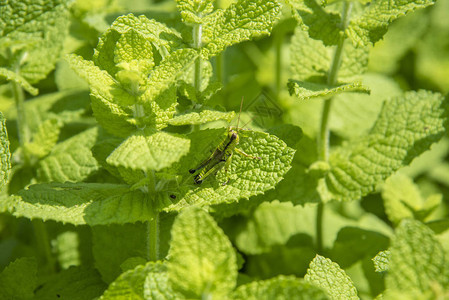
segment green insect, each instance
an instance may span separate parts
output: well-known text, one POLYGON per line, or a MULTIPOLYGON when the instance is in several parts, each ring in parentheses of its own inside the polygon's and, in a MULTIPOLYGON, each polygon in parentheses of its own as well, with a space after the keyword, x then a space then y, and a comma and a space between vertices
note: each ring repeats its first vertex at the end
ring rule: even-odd
MULTIPOLYGON (((218 146, 211 155, 196 168, 188 170, 192 174, 198 172, 194 177, 194 184, 200 184, 210 175, 215 173, 219 170, 224 166, 225 170, 226 178, 227 176, 228 169, 231 163, 234 151, 243 156, 253 159, 261 159, 261 157, 252 156, 246 153, 242 150, 236 147, 239 143, 239 139, 238 126, 240 119, 240 115, 242 108, 243 103, 243 99, 242 99, 239 116, 238 118, 237 127, 229 127, 229 129, 226 137, 218 146)), ((230 181, 228 180, 222 185, 225 185, 230 181)))

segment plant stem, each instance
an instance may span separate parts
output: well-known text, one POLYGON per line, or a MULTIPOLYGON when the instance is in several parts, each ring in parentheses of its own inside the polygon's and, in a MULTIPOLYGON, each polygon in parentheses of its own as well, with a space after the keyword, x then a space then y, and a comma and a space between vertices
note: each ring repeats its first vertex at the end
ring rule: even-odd
POLYGON ((52 255, 50 246, 50 242, 47 231, 45 225, 45 223, 41 220, 36 219, 32 221, 32 222, 37 242, 38 247, 45 258, 46 261, 52 273, 56 272, 55 266, 55 262, 52 255))
POLYGON ((11 82, 12 90, 15 101, 17 113, 17 117, 18 137, 20 146, 23 150, 23 146, 29 141, 29 133, 26 124, 26 114, 24 106, 24 93, 22 87, 17 82, 13 81, 11 82))
MULTIPOLYGON (((333 99, 331 98, 324 101, 318 143, 317 142, 319 159, 323 161, 328 161, 329 155, 329 138, 330 134, 329 129, 329 117, 333 99)), ((330 86, 336 85, 338 72, 341 63, 345 39, 344 34, 340 38, 335 50, 328 76, 327 84, 330 86)), ((320 202, 317 207, 316 226, 317 249, 318 253, 322 251, 322 236, 324 204, 320 202)), ((350 14, 352 7, 352 3, 345 1, 343 6, 341 28, 343 32, 349 24, 350 14)))
POLYGON ((278 33, 274 36, 275 50, 275 72, 276 70, 275 79, 275 94, 277 99, 279 98, 280 90, 281 90, 282 70, 282 60, 281 62, 282 54, 282 47, 285 33, 283 29, 277 32, 278 33))
MULTIPOLYGON (((202 70, 201 69, 201 58, 199 55, 195 62, 194 82, 194 86, 196 90, 196 91, 200 91, 201 87, 202 70)), ((194 48, 199 50, 201 48, 202 44, 202 24, 196 24, 193 28, 193 43, 194 48)))
POLYGON ((160 253, 159 252, 159 213, 156 213, 155 217, 147 223, 147 233, 148 241, 147 245, 148 249, 148 259, 151 261, 157 261, 159 258, 160 253))
POLYGON ((223 53, 219 53, 216 57, 216 71, 217 81, 221 83, 223 85, 225 85, 224 78, 224 65, 223 63, 224 57, 223 53))

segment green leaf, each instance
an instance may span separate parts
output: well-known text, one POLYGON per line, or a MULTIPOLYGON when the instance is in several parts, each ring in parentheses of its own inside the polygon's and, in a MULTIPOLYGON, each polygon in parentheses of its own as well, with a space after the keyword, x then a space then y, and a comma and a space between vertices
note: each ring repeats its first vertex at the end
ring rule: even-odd
POLYGON ((332 251, 332 256, 333 260, 337 261, 341 267, 346 269, 355 263, 367 257, 371 258, 380 251, 387 248, 389 245, 389 237, 375 231, 362 229, 355 227, 344 227, 339 232, 337 238, 334 243, 332 251))
MULTIPOLYGON (((335 51, 333 47, 326 47, 322 41, 315 40, 308 37, 306 32, 297 27, 292 38, 290 50, 292 56, 291 63, 291 73, 294 80, 305 81, 323 84, 327 82, 328 71, 331 66, 331 60, 335 51)), ((355 47, 350 43, 344 43, 342 57, 342 61, 339 69, 338 76, 339 80, 350 82, 354 81, 354 77, 363 74, 366 70, 368 63, 369 47, 355 47)))
POLYGON ((115 224, 95 226, 91 227, 92 235, 92 251, 95 262, 95 267, 100 273, 103 280, 107 283, 113 282, 122 272, 123 265, 132 257, 143 257, 147 256, 146 243, 148 236, 146 223, 138 223, 132 224, 115 224))
POLYGON ((55 246, 57 254, 58 262, 62 269, 67 269, 71 266, 79 266, 81 262, 79 249, 80 245, 80 237, 77 232, 71 231, 67 231, 58 235, 55 241, 55 246))
POLYGON ((335 45, 338 43, 343 34, 342 30, 340 28, 341 19, 339 14, 332 13, 325 10, 323 3, 318 3, 314 0, 288 0, 288 4, 292 6, 295 11, 295 16, 298 20, 303 30, 308 31, 309 36, 314 39, 323 41, 324 45, 328 46, 335 45))
POLYGON ((306 281, 322 288, 332 299, 360 299, 357 295, 357 291, 352 281, 346 273, 341 269, 339 265, 324 257, 317 255, 311 263, 307 272, 304 278, 306 281))
POLYGON ((256 281, 238 287, 235 292, 231 295, 231 299, 253 300, 290 299, 329 299, 323 290, 309 283, 291 276, 279 276, 268 280, 260 281, 256 281))
POLYGON ((348 27, 345 32, 355 45, 360 46, 366 46, 370 44, 373 44, 381 39, 387 31, 390 24, 398 18, 418 9, 424 8, 435 3, 435 0, 425 0, 403 1, 376 0, 371 2, 368 7, 364 10, 362 14, 352 19, 348 27))
POLYGON ((146 87, 145 94, 140 97, 139 99, 140 103, 151 102, 159 95, 173 84, 178 77, 185 73, 194 62, 198 54, 194 49, 180 49, 171 53, 163 59, 159 65, 155 67, 153 71, 150 75, 149 81, 146 87))
POLYGON ((214 221, 212 217, 202 210, 198 208, 187 208, 181 212, 173 224, 171 246, 169 253, 168 272, 169 280, 173 289, 188 298, 202 298, 206 297, 221 298, 233 290, 236 284, 237 272, 236 256, 233 248, 227 237, 214 221))
POLYGON ((388 271, 389 267, 389 265, 390 251, 386 250, 385 251, 381 251, 372 259, 373 261, 376 272, 383 272, 388 271))
POLYGON ((183 177, 182 183, 177 190, 182 194, 178 202, 165 209, 168 211, 177 210, 187 206, 196 205, 202 206, 214 204, 234 202, 242 198, 246 198, 263 193, 275 187, 289 169, 295 151, 286 145, 283 141, 272 135, 260 132, 244 131, 239 131, 240 141, 237 147, 249 155, 262 158, 258 159, 249 158, 237 153, 233 154, 227 177, 223 167, 217 173, 206 178, 201 185, 194 184, 193 176, 188 171, 207 159, 211 154, 226 137, 225 129, 208 129, 195 132, 188 135, 191 140, 190 152, 179 161, 178 173, 183 177), (224 181, 229 183, 223 185, 224 181))
POLYGON ((334 87, 324 84, 315 83, 292 80, 289 80, 288 85, 289 91, 291 95, 296 95, 299 100, 307 100, 315 98, 320 97, 328 98, 336 95, 341 93, 352 92, 357 92, 369 94, 370 93, 370 89, 362 85, 362 83, 360 82, 344 83, 334 87))
POLYGON ((204 110, 199 112, 191 112, 176 116, 172 119, 170 119, 168 123, 171 125, 179 126, 186 125, 197 125, 219 120, 224 120, 229 122, 233 119, 235 114, 233 111, 229 112, 224 112, 209 110, 204 110))
POLYGON ((167 133, 163 132, 150 133, 142 131, 130 137, 126 140, 110 154, 106 161, 110 164, 116 166, 121 166, 135 170, 143 170, 147 172, 154 170, 158 171, 162 169, 170 166, 189 152, 190 144, 190 140, 167 133))
POLYGON ((202 19, 213 11, 213 0, 205 0, 207 1, 199 0, 177 0, 177 7, 179 12, 180 12, 184 22, 189 23, 197 24, 201 24, 203 20, 202 19))
POLYGON ((91 183, 80 183, 76 184, 66 183, 51 183, 49 184, 39 184, 30 186, 29 188, 18 193, 19 197, 9 199, 12 210, 12 214, 18 217, 26 217, 31 219, 38 218, 44 220, 51 220, 78 225, 88 224, 91 225, 132 223, 140 221, 149 221, 153 216, 152 204, 144 193, 138 190, 130 191, 128 185, 91 183))
POLYGON ((45 282, 43 286, 36 291, 36 295, 34 299, 38 300, 59 299, 69 299, 78 300, 93 299, 100 296, 106 287, 96 270, 92 268, 80 267, 72 267, 68 269, 53 275, 45 282))
POLYGON ((329 157, 329 170, 324 179, 319 182, 319 189, 322 199, 350 200, 357 199, 373 191, 376 186, 401 167, 409 164, 413 159, 428 149, 444 135, 448 114, 448 101, 439 94, 424 91, 408 92, 404 96, 392 98, 385 103, 375 124, 368 134, 337 149, 329 157))
POLYGON ((144 37, 134 30, 130 29, 130 30, 121 35, 121 36, 117 42, 116 47, 114 50, 114 61, 121 69, 130 70, 135 70, 145 75, 148 75, 150 71, 154 66, 153 56, 151 43, 147 40, 144 37))
POLYGON ((205 20, 202 39, 204 45, 201 51, 202 57, 209 58, 218 54, 231 45, 235 44, 261 36, 270 34, 272 28, 274 23, 277 19, 280 11, 280 4, 275 0, 258 0, 254 1, 246 0, 242 0, 232 4, 225 10, 220 9, 209 15, 205 20))
POLYGON ((173 291, 169 283, 168 275, 166 271, 166 266, 161 264, 159 265, 161 266, 158 270, 148 273, 145 279, 144 288, 144 299, 154 300, 165 299, 169 300, 182 299, 181 295, 178 294, 173 291))
POLYGON ((131 270, 129 270, 121 274, 114 282, 110 284, 108 288, 100 298, 100 300, 127 299, 161 299, 153 297, 156 295, 160 296, 164 295, 169 297, 163 299, 175 299, 175 298, 168 286, 166 282, 166 267, 160 262, 150 262, 145 265, 141 265, 131 270), (162 283, 162 286, 156 285, 156 286, 151 286, 152 280, 156 280, 156 283, 162 283), (150 293, 151 297, 147 297, 147 293, 150 293), (150 289, 149 287, 154 287, 155 290, 150 289), (150 277, 149 281, 146 277, 150 277), (162 294, 157 295, 158 292, 162 294), (159 278, 158 275, 162 275, 159 278))
POLYGON ((50 153, 57 142, 59 137, 60 128, 63 124, 56 119, 48 119, 41 123, 32 137, 32 142, 27 143, 24 145, 26 152, 31 154, 39 158, 43 157, 50 153))
POLYGON ((52 181, 61 182, 71 181, 76 182, 81 181, 85 179, 94 172, 98 170, 99 166, 92 154, 91 149, 95 143, 98 137, 98 128, 94 127, 72 137, 54 146, 50 154, 39 162, 38 171, 38 176, 41 181, 48 182, 52 181))
POLYGON ((8 183, 9 177, 9 173, 11 168, 10 159, 9 141, 6 127, 5 120, 2 113, 0 111, 0 191, 2 191, 4 186, 8 183))
POLYGON ((390 248, 389 263, 388 274, 386 278, 386 285, 387 289, 407 291, 416 291, 425 292, 431 289, 438 283, 447 288, 449 281, 448 282, 447 262, 445 252, 443 248, 434 235, 433 231, 418 221, 410 220, 404 220, 398 227, 390 248))
MULTIPOLYGON (((22 58, 20 62, 20 75, 24 77, 29 83, 34 83, 44 78, 53 68, 61 52, 64 40, 67 35, 70 22, 69 11, 68 7, 72 1, 53 0, 43 4, 40 0, 32 0, 28 1, 23 0, 19 1, 9 1, 0 7, 0 15, 3 15, 0 24, 0 43, 10 44, 12 48, 22 48, 17 52, 20 52, 22 58)), ((11 65, 7 67, 12 71, 16 66, 11 65)))
POLYGON ((16 261, 10 263, 0 274, 0 298, 5 299, 34 299, 34 291, 37 286, 37 263, 34 257, 24 257, 14 260, 16 261))
POLYGON ((35 96, 38 94, 38 89, 34 88, 24 77, 17 73, 2 67, 0 67, 0 77, 4 77, 7 81, 12 81, 19 84, 20 86, 32 95, 35 96))
POLYGON ((382 197, 384 201, 385 211, 387 213, 388 217, 393 223, 398 224, 402 219, 409 218, 414 218, 420 220, 424 220, 435 208, 441 204, 441 195, 432 195, 425 199, 422 196, 418 188, 408 176, 399 173, 388 178, 382 188, 382 197))
MULTIPOLYGON (((124 106, 128 106, 135 103, 135 97, 126 91, 105 71, 94 65, 92 61, 85 60, 81 57, 74 54, 66 56, 66 59, 78 75, 86 80, 89 84, 92 96, 100 98, 115 104, 118 104, 124 106)), ((119 113, 115 114, 119 116, 119 113)))

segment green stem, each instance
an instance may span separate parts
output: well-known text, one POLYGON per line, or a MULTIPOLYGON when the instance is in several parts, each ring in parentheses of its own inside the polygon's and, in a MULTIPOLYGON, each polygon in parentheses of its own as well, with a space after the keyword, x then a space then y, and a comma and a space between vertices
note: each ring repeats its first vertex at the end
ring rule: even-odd
POLYGON ((223 85, 225 85, 224 78, 224 67, 223 60, 224 62, 224 57, 223 53, 219 53, 216 57, 216 71, 217 81, 221 83, 223 85))
POLYGON ((56 271, 55 266, 55 261, 51 252, 50 243, 50 242, 47 231, 45 225, 45 223, 41 220, 36 219, 32 221, 33 226, 37 242, 38 249, 40 249, 40 251, 45 258, 45 260, 50 269, 53 273, 56 271))
MULTIPOLYGON (((318 143, 318 151, 319 159, 323 161, 328 161, 329 155, 329 138, 330 134, 329 129, 329 116, 333 99, 331 98, 324 101, 318 143)), ((327 83, 330 87, 337 83, 338 75, 338 71, 341 63, 345 39, 344 35, 342 35, 336 47, 329 72, 327 83)), ((320 202, 317 208, 316 226, 317 248, 318 253, 322 251, 322 236, 324 204, 320 202)), ((341 28, 343 32, 349 24, 350 14, 352 7, 352 3, 345 1, 343 6, 341 28)))
POLYGON ((147 245, 148 249, 148 259, 151 261, 156 261, 160 258, 159 247, 159 213, 156 213, 155 217, 147 223, 147 234, 148 240, 147 245))
POLYGON ((275 94, 277 99, 279 98, 280 90, 281 90, 282 74, 282 60, 281 62, 282 54, 282 48, 284 37, 284 32, 283 30, 278 32, 277 33, 274 38, 275 46, 275 73, 276 71, 275 78, 275 94))
POLYGON ((17 82, 13 81, 11 82, 13 95, 15 101, 17 113, 17 119, 18 135, 19 143, 22 149, 25 144, 29 141, 29 133, 26 124, 26 114, 24 106, 24 93, 22 87, 17 82))
MULTIPOLYGON (((194 86, 196 90, 196 91, 200 91, 201 87, 202 70, 201 67, 201 58, 199 55, 195 62, 195 63, 194 86)), ((199 50, 201 48, 202 44, 202 24, 196 24, 193 28, 193 40, 194 48, 199 50)))

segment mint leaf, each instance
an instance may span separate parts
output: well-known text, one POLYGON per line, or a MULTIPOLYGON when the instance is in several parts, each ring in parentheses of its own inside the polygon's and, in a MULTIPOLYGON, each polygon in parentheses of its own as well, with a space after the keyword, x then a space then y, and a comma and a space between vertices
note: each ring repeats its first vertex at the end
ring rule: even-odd
POLYGON ((387 179, 382 188, 382 197, 384 201, 385 211, 387 213, 388 217, 393 223, 398 224, 402 219, 409 218, 415 218, 419 220, 424 220, 435 208, 441 204, 441 195, 432 195, 425 199, 422 196, 418 188, 418 186, 413 183, 412 179, 400 173, 387 179))
POLYGON ((54 146, 50 154, 39 162, 38 171, 38 176, 41 181, 48 182, 52 181, 61 182, 71 181, 74 182, 81 181, 85 179, 94 172, 98 170, 99 166, 92 154, 91 149, 95 143, 98 137, 98 128, 94 127, 70 138, 54 146))
POLYGON ((439 94, 423 91, 417 92, 408 92, 404 96, 392 98, 385 103, 376 122, 368 135, 337 149, 329 157, 329 170, 324 179, 319 182, 319 191, 323 199, 350 200, 359 198, 371 192, 375 186, 384 180, 399 168, 410 163, 412 159, 429 149, 430 145, 437 141, 444 135, 448 112, 448 102, 439 94))
POLYGON ((275 0, 258 0, 254 1, 246 0, 242 0, 233 4, 224 10, 220 9, 209 15, 208 17, 204 18, 205 22, 202 39, 204 45, 201 51, 201 55, 205 58, 209 58, 218 54, 226 48, 232 45, 261 36, 269 34, 274 22, 277 20, 280 9, 280 4, 275 0))
POLYGON ((52 183, 48 184, 39 184, 30 186, 29 188, 18 193, 20 197, 10 198, 12 210, 12 214, 18 217, 37 218, 44 220, 51 220, 78 225, 88 224, 91 225, 132 223, 139 221, 147 221, 153 217, 152 203, 148 199, 145 194, 138 190, 130 191, 128 185, 91 183, 80 183, 76 184, 64 183, 52 183))
POLYGON ((240 199, 260 194, 275 187, 289 169, 295 151, 286 145, 283 141, 272 135, 260 132, 244 131, 239 131, 240 141, 237 147, 249 155, 262 158, 260 159, 253 159, 234 152, 227 176, 226 176, 224 168, 206 178, 201 185, 194 184, 194 180, 189 170, 195 168, 208 158, 211 154, 226 137, 225 129, 209 129, 191 133, 187 136, 191 139, 189 154, 179 160, 178 174, 183 176, 182 184, 178 190, 181 194, 178 202, 166 208, 167 211, 178 210, 189 205, 207 205, 234 202, 240 199))
POLYGON ((36 0, 27 1, 21 0, 20 1, 8 2, 0 7, 0 14, 3 18, 0 22, 0 44, 11 44, 13 50, 16 46, 21 49, 16 51, 23 59, 19 62, 9 61, 20 65, 8 65, 7 68, 11 70, 15 70, 19 67, 21 76, 31 83, 34 83, 44 78, 53 68, 61 52, 64 40, 67 35, 70 22, 68 7, 71 1, 53 0, 47 3, 36 0))
POLYGON ((338 299, 360 299, 357 295, 357 291, 352 281, 349 277, 339 266, 339 265, 324 257, 317 255, 310 264, 309 268, 304 278, 306 281, 322 288, 331 298, 338 299))
POLYGON ((170 259, 168 263, 168 274, 169 280, 173 289, 188 298, 216 297, 219 298, 223 297, 233 290, 236 284, 237 274, 236 256, 233 248, 227 237, 214 221, 212 217, 202 210, 198 208, 187 208, 181 212, 174 222, 171 233, 172 237, 169 255, 170 259))
POLYGON ((184 22, 188 23, 197 24, 202 24, 202 19, 213 11, 213 2, 215 1, 209 0, 204 1, 200 0, 177 0, 177 7, 180 12, 184 22))
POLYGON ((233 111, 229 112, 224 112, 209 110, 205 110, 198 112, 191 112, 176 116, 169 120, 168 123, 171 125, 179 126, 186 125, 197 125, 219 120, 224 120, 229 122, 233 119, 235 114, 233 111))
POLYGON ((323 6, 323 3, 318 3, 314 0, 289 0, 288 3, 292 6, 295 11, 295 16, 298 20, 303 30, 308 31, 309 36, 314 39, 323 41, 326 46, 336 45, 343 34, 342 30, 340 28, 340 15, 335 13, 327 12, 323 6))
MULTIPOLYGON (((325 84, 327 81, 328 71, 331 65, 331 60, 334 51, 334 47, 326 47, 322 41, 312 39, 308 37, 306 32, 297 27, 292 38, 290 49, 292 57, 291 64, 291 70, 292 78, 296 80, 325 84)), ((342 60, 338 74, 339 80, 349 82, 354 81, 355 76, 363 74, 366 70, 368 63, 369 47, 355 47, 350 43, 344 43, 343 49, 342 60)))
POLYGON ((372 259, 373 261, 376 272, 383 272, 388 271, 389 267, 389 265, 390 251, 386 250, 385 251, 381 251, 372 259))
POLYGON ((145 94, 139 99, 141 103, 150 102, 154 100, 159 94, 170 87, 177 78, 186 72, 189 67, 193 64, 197 56, 197 52, 192 49, 180 49, 171 53, 163 59, 159 65, 155 67, 153 71, 150 75, 148 85, 147 83, 145 94))
POLYGON ((190 140, 164 132, 158 132, 154 133, 141 131, 128 138, 119 147, 115 149, 107 159, 107 163, 116 166, 121 166, 135 170, 143 170, 146 172, 153 170, 157 171, 170 166, 189 152, 190 144, 190 140))
POLYGON ((36 295, 34 299, 38 300, 57 299, 57 298, 78 300, 93 299, 101 295, 101 294, 106 287, 96 270, 92 268, 80 267, 73 267, 62 271, 50 277, 44 285, 36 291, 36 295))
POLYGON ((352 19, 348 27, 345 32, 355 45, 360 46, 366 46, 374 43, 380 40, 387 31, 388 27, 394 20, 415 10, 434 4, 434 0, 398 1, 378 0, 376 1, 372 1, 362 14, 352 19))
POLYGON ((36 96, 38 93, 38 89, 34 88, 24 77, 17 73, 2 67, 0 67, 0 77, 4 77, 5 79, 9 81, 13 81, 19 84, 21 87, 32 95, 36 96))
POLYGON ((71 266, 79 266, 81 262, 80 255, 81 255, 79 249, 81 243, 80 239, 81 235, 76 232, 72 231, 67 231, 58 235, 55 241, 55 246, 57 254, 58 263, 59 263, 62 269, 67 269, 71 266))
POLYGON ((2 113, 0 111, 0 191, 2 191, 4 186, 7 184, 9 178, 9 174, 11 167, 10 162, 10 158, 9 141, 6 127, 5 120, 2 113))
MULTIPOLYGON (((150 262, 145 265, 138 266, 121 274, 115 281, 111 283, 106 291, 99 299, 116 299, 159 299, 154 297, 147 297, 146 293, 151 293, 156 294, 161 287, 159 286, 154 286, 155 290, 150 290, 149 287, 151 280, 147 281, 147 276, 152 273, 152 279, 157 279, 157 275, 161 274, 163 276, 166 270, 166 266, 159 262, 150 262)), ((163 289, 161 294, 157 296, 163 296, 165 291, 163 289)), ((170 296, 170 292, 165 295, 170 296)), ((175 299, 172 294, 172 299, 175 299)), ((164 286, 168 289, 167 285, 164 286)), ((163 283, 159 281, 158 283, 163 283)))
POLYGON ((94 226, 91 228, 92 234, 92 251, 95 262, 95 267, 100 273, 102 278, 105 282, 110 283, 117 279, 122 272, 124 264, 132 257, 146 257, 146 241, 148 236, 146 223, 138 223, 132 224, 114 224, 94 226))
POLYGON ((24 146, 26 152, 31 154, 39 158, 43 157, 50 153, 57 142, 59 137, 60 129, 62 125, 57 119, 48 119, 41 123, 32 137, 32 142, 26 143, 24 146))
POLYGON ((34 257, 23 257, 11 262, 0 274, 0 297, 4 299, 34 299, 34 291, 37 286, 37 263, 34 257))
POLYGON ((272 279, 260 281, 255 281, 251 283, 239 286, 231 296, 231 299, 256 299, 265 300, 276 299, 329 299, 323 290, 309 283, 291 276, 279 276, 272 279))
POLYGON ((416 291, 425 292, 432 288, 435 284, 439 284, 447 288, 449 282, 447 274, 447 263, 445 251, 434 235, 433 231, 418 221, 408 219, 401 222, 392 241, 390 249, 388 274, 386 278, 386 285, 387 289, 404 291, 416 291))
POLYGON ((307 82, 293 80, 289 80, 288 85, 289 91, 291 95, 295 94, 300 100, 308 100, 314 98, 321 97, 328 98, 341 93, 350 92, 358 92, 370 94, 369 88, 363 86, 361 82, 344 83, 334 87, 329 85, 307 82))
POLYGON ((169 283, 168 276, 166 269, 167 269, 165 263, 164 265, 159 263, 157 268, 152 272, 148 273, 145 279, 144 288, 144 295, 145 299, 155 299, 153 300, 162 299, 179 299, 183 297, 173 291, 169 283))

